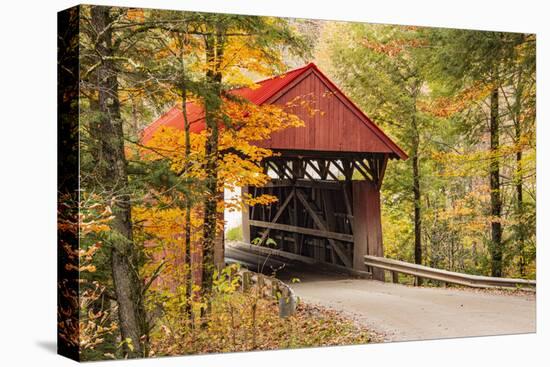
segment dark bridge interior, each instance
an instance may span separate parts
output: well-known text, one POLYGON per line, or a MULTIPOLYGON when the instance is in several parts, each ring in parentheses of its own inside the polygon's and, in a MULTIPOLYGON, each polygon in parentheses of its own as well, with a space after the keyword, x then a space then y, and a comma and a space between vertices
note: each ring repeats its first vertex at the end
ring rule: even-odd
POLYGON ((280 156, 264 161, 264 170, 273 178, 268 186, 244 188, 254 197, 264 194, 276 196, 279 200, 270 206, 258 205, 250 208, 248 212, 243 213, 243 233, 245 242, 253 241, 265 247, 268 238, 274 239, 275 245, 269 240, 269 246, 287 252, 311 258, 318 262, 363 271, 368 270, 363 263, 363 256, 367 254, 383 256, 380 216, 380 201, 379 190, 383 177, 389 154, 364 154, 305 152, 280 151, 280 156))

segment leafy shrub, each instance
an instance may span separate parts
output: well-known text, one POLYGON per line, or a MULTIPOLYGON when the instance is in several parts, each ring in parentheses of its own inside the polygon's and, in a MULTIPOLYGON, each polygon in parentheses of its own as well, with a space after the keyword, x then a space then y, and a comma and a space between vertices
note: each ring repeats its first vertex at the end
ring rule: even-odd
POLYGON ((227 240, 234 241, 242 241, 243 238, 242 233, 242 226, 237 226, 239 227, 234 227, 228 230, 227 234, 226 235, 227 240))

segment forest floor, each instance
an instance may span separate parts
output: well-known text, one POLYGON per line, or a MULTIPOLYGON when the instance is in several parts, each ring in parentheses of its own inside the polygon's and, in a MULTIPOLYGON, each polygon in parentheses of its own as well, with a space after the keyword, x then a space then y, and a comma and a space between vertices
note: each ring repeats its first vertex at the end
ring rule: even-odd
POLYGON ((192 330, 187 329, 181 334, 177 328, 177 323, 166 322, 161 325, 152 336, 151 356, 167 356, 212 353, 239 352, 243 351, 289 349, 374 343, 384 341, 383 336, 372 331, 363 324, 351 318, 343 312, 322 306, 299 302, 294 314, 286 318, 279 318, 278 302, 270 299, 257 299, 250 293, 236 292, 213 300, 210 318, 204 327, 197 327, 192 330))
POLYGON ((383 342, 386 338, 384 334, 372 330, 363 323, 352 317, 346 312, 329 307, 311 303, 304 302, 300 302, 297 307, 296 312, 296 317, 301 318, 311 318, 320 321, 321 324, 328 324, 339 325, 335 327, 333 335, 324 342, 326 346, 335 345, 375 343, 383 342))

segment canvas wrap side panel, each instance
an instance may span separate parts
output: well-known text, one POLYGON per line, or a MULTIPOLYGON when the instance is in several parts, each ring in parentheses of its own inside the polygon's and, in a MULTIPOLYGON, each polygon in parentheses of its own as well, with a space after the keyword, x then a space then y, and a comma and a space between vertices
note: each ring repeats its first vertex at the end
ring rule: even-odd
POLYGON ((79 244, 78 237, 79 165, 79 109, 78 105, 79 87, 79 25, 80 7, 76 6, 62 11, 58 13, 58 64, 57 68, 58 86, 58 116, 57 131, 58 139, 57 143, 58 163, 58 261, 57 269, 58 273, 57 312, 58 329, 57 344, 59 354, 74 360, 79 360, 79 322, 78 257, 79 244))

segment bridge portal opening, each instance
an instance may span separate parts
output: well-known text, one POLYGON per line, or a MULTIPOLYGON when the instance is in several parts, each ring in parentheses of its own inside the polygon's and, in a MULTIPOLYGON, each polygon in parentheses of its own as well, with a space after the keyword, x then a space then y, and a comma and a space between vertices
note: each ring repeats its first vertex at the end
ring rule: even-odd
MULTIPOLYGON (((254 197, 264 194, 274 195, 279 199, 271 205, 258 205, 243 211, 243 240, 286 252, 311 258, 318 262, 334 266, 361 271, 370 271, 364 264, 363 259, 365 255, 383 256, 382 232, 380 210, 380 187, 388 159, 388 154, 367 153, 363 154, 339 154, 324 152, 303 152, 279 151, 280 156, 264 161, 263 168, 273 178, 266 187, 247 187, 242 189, 254 197)), ((382 280, 383 272, 373 270, 373 278, 382 280)))

